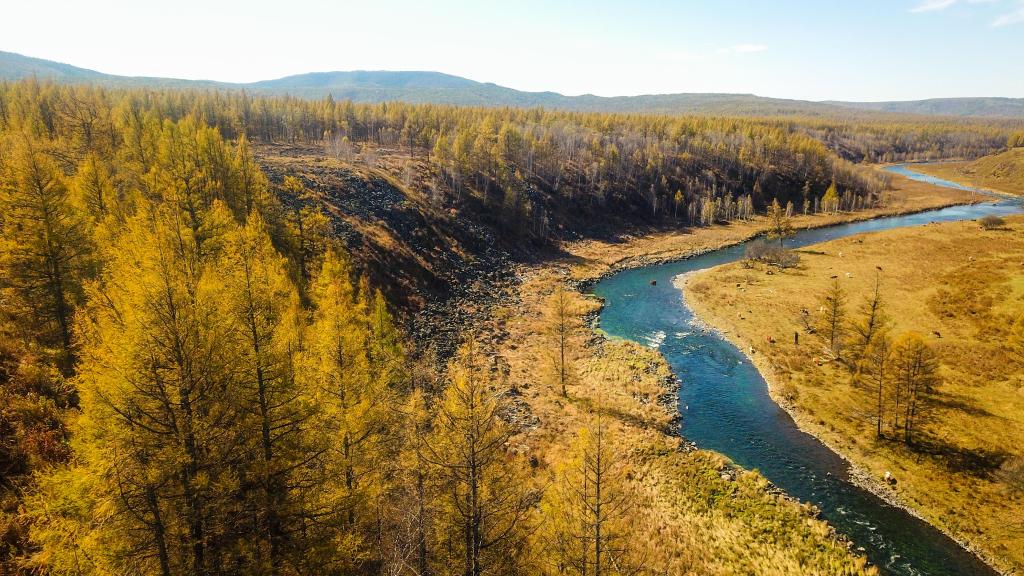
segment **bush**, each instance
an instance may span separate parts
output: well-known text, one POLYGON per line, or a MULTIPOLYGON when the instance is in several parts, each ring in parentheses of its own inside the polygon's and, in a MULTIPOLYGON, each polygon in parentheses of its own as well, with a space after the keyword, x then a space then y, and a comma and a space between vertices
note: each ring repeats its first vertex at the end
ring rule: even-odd
POLYGON ((986 230, 992 230, 1002 228, 1006 223, 1004 219, 998 216, 992 215, 983 217, 979 221, 981 227, 986 230))
POLYGON ((762 239, 751 242, 745 249, 745 260, 749 262, 759 261, 782 268, 791 268, 799 265, 799 255, 794 252, 785 249, 781 247, 776 243, 762 239))

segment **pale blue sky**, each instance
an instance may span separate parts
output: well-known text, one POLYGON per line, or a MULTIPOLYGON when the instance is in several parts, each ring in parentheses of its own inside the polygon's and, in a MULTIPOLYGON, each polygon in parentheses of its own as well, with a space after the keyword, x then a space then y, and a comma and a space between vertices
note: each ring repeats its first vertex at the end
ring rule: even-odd
POLYGON ((365 69, 436 70, 520 89, 611 95, 680 92, 736 92, 804 99, 886 100, 960 96, 1024 96, 1024 0, 888 0, 664 1, 652 0, 575 2, 532 0, 498 3, 484 0, 262 1, 169 0, 161 2, 110 0, 3 0, 4 23, 0 49, 56 60, 111 73, 247 81, 312 71, 365 69))

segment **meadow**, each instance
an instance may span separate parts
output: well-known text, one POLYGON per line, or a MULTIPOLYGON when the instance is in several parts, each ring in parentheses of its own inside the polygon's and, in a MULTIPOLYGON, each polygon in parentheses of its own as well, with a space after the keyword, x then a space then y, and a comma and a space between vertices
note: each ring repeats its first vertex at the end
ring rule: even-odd
POLYGON ((686 300, 701 317, 749 354, 769 383, 772 396, 790 412, 801 427, 819 437, 858 466, 874 489, 920 513, 924 518, 978 550, 1007 571, 1024 567, 1024 510, 1020 483, 1024 426, 1024 368, 1018 333, 1024 304, 1024 219, 1016 217, 990 230, 973 221, 932 225, 850 237, 797 250, 801 264, 786 270, 742 261, 692 276, 686 287, 686 300), (880 287, 883 327, 893 339, 916 332, 938 359, 938 378, 920 409, 922 423, 909 443, 891 423, 891 383, 884 386, 882 427, 878 425, 878 390, 870 367, 855 362, 856 325, 862 325, 877 279, 880 287), (840 337, 848 343, 836 358, 826 325, 828 298, 838 283, 846 301, 840 337), (890 485, 882 481, 888 472, 896 481, 890 485))

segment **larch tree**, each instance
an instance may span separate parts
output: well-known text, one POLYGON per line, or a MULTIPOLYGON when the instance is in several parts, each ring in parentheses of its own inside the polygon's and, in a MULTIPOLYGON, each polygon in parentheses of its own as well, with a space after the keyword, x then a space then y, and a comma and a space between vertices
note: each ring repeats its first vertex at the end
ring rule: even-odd
MULTIPOLYGON (((419 381, 413 383, 413 389, 401 408, 403 425, 398 436, 400 447, 396 469, 395 489, 388 499, 389 534, 383 547, 384 573, 402 574, 410 572, 416 576, 429 576, 432 572, 435 542, 435 525, 438 514, 438 502, 441 496, 438 478, 432 472, 426 441, 431 427, 431 408, 425 388, 419 381)), ((415 381, 429 368, 422 365, 414 367, 415 381)))
POLYGON ((11 139, 10 160, 1 166, 0 186, 0 294, 5 301, 5 312, 16 318, 19 325, 27 328, 25 336, 48 348, 56 349, 60 369, 66 376, 72 372, 75 357, 72 336, 72 319, 76 304, 80 301, 86 256, 92 248, 81 219, 71 204, 65 178, 54 160, 48 157, 28 135, 11 139))
POLYGON ((388 421, 393 415, 388 402, 390 394, 384 382, 372 376, 367 344, 369 338, 365 309, 360 305, 351 276, 352 272, 347 257, 332 248, 325 256, 312 288, 312 299, 315 307, 307 338, 308 349, 300 359, 301 374, 321 408, 321 421, 316 425, 324 433, 326 496, 320 500, 321 509, 309 511, 310 516, 324 517, 327 529, 335 532, 334 539, 343 550, 341 561, 350 563, 350 569, 366 560, 366 552, 374 536, 377 497, 386 485, 385 469, 388 421))
POLYGON ((298 178, 286 175, 282 189, 292 198, 292 208, 288 217, 287 225, 290 241, 290 252, 293 256, 300 280, 303 287, 308 283, 319 266, 319 260, 327 251, 330 223, 326 215, 316 207, 309 205, 310 193, 298 178))
POLYGON ((407 375, 406 357, 400 333, 388 308, 387 302, 382 292, 371 287, 367 276, 363 275, 360 282, 359 293, 360 307, 365 311, 367 327, 367 349, 370 378, 378 381, 380 385, 391 391, 398 391, 405 383, 407 375))
POLYGON ((858 315, 852 323, 852 335, 851 344, 858 373, 861 369, 859 365, 865 358, 875 338, 888 329, 890 323, 882 296, 882 280, 881 273, 877 273, 871 294, 867 298, 859 307, 858 315))
POLYGON ((183 226, 176 209, 158 206, 130 220, 110 252, 102 281, 89 288, 89 303, 81 326, 83 350, 79 381, 82 411, 75 446, 85 478, 71 485, 89 490, 87 494, 65 492, 49 499, 58 504, 43 513, 63 517, 55 526, 73 527, 70 533, 54 534, 51 526, 39 525, 44 554, 60 557, 86 555, 99 573, 211 574, 222 570, 248 540, 233 529, 240 512, 236 498, 230 497, 238 480, 234 465, 245 451, 246 436, 237 424, 243 415, 238 399, 239 376, 233 363, 237 358, 228 320, 221 312, 223 285, 210 263, 198 258, 190 226, 183 226), (77 503, 60 507, 60 501, 77 503), (69 509, 79 515, 65 516, 69 509))
POLYGON ((615 445, 614 440, 598 408, 590 425, 580 430, 567 458, 556 466, 554 486, 546 491, 541 506, 545 521, 542 529, 547 561, 556 574, 577 575, 629 575, 638 573, 644 565, 631 543, 630 515, 633 511, 633 503, 626 477, 626 461, 615 445))
POLYGON ((790 237, 796 234, 792 224, 791 209, 784 209, 779 203, 777 199, 773 199, 767 213, 769 227, 767 235, 769 239, 778 239, 780 249, 784 249, 784 239, 790 237))
POLYGON ((892 351, 892 340, 887 330, 882 330, 872 338, 865 352, 862 364, 867 370, 874 387, 875 400, 876 436, 880 439, 883 435, 883 429, 886 401, 886 390, 891 380, 890 368, 892 351))
POLYGON ((833 213, 839 213, 840 198, 837 186, 835 180, 833 180, 827 189, 821 200, 821 207, 822 211, 833 213))
POLYGON ((841 285, 840 280, 836 278, 825 294, 821 308, 821 315, 818 329, 827 344, 830 354, 837 359, 842 359, 843 343, 846 332, 846 304, 847 298, 845 289, 841 285))
MULTIPOLYGON (((894 383, 897 388, 897 398, 902 398, 903 434, 904 444, 914 445, 914 434, 918 431, 921 424, 927 417, 932 394, 939 383, 939 361, 937 355, 920 334, 912 332, 899 336, 893 346, 894 383)), ((900 411, 898 402, 894 410, 900 411)))
POLYGON ((299 519, 294 491, 308 488, 301 473, 304 465, 316 457, 316 449, 308 439, 315 412, 309 392, 296 379, 296 357, 301 345, 302 317, 297 290, 286 272, 286 260, 273 249, 268 231, 259 212, 251 212, 246 224, 229 235, 220 268, 226 283, 224 298, 233 333, 239 346, 239 355, 235 367, 240 373, 240 400, 247 425, 251 430, 246 436, 257 440, 247 447, 246 472, 254 476, 259 487, 251 497, 258 512, 255 532, 262 535, 265 546, 266 570, 273 576, 281 574, 287 553, 301 553, 301 546, 289 546, 289 539, 300 532, 295 523, 299 519))
POLYGON ((551 346, 547 351, 552 381, 564 397, 568 397, 568 387, 576 378, 574 367, 578 336, 582 326, 579 316, 579 306, 575 301, 571 292, 560 283, 547 299, 543 311, 543 329, 550 339, 551 346))
POLYGON ((514 572, 520 558, 536 497, 522 471, 525 466, 508 450, 512 432, 500 415, 503 405, 496 396, 500 391, 500 384, 494 381, 471 341, 462 348, 450 368, 447 386, 436 413, 427 445, 428 457, 442 484, 442 508, 439 512, 440 548, 448 553, 448 558, 437 558, 438 573, 476 576, 514 572))
POLYGON ((80 164, 70 186, 75 203, 82 213, 87 215, 95 225, 103 221, 108 215, 120 213, 120 200, 114 180, 113 170, 109 163, 96 155, 89 155, 80 164))

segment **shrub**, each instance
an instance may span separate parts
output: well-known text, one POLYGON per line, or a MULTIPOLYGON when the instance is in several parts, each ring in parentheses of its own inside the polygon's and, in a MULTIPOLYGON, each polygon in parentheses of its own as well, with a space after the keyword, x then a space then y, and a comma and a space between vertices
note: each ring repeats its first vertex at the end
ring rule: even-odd
POLYGON ((762 262, 782 268, 791 268, 799 265, 799 255, 792 251, 784 249, 774 242, 762 239, 751 242, 746 248, 744 256, 746 262, 762 262))
POLYGON ((1006 223, 1004 219, 998 216, 992 215, 983 217, 979 221, 981 227, 986 230, 992 230, 1002 228, 1006 223))

